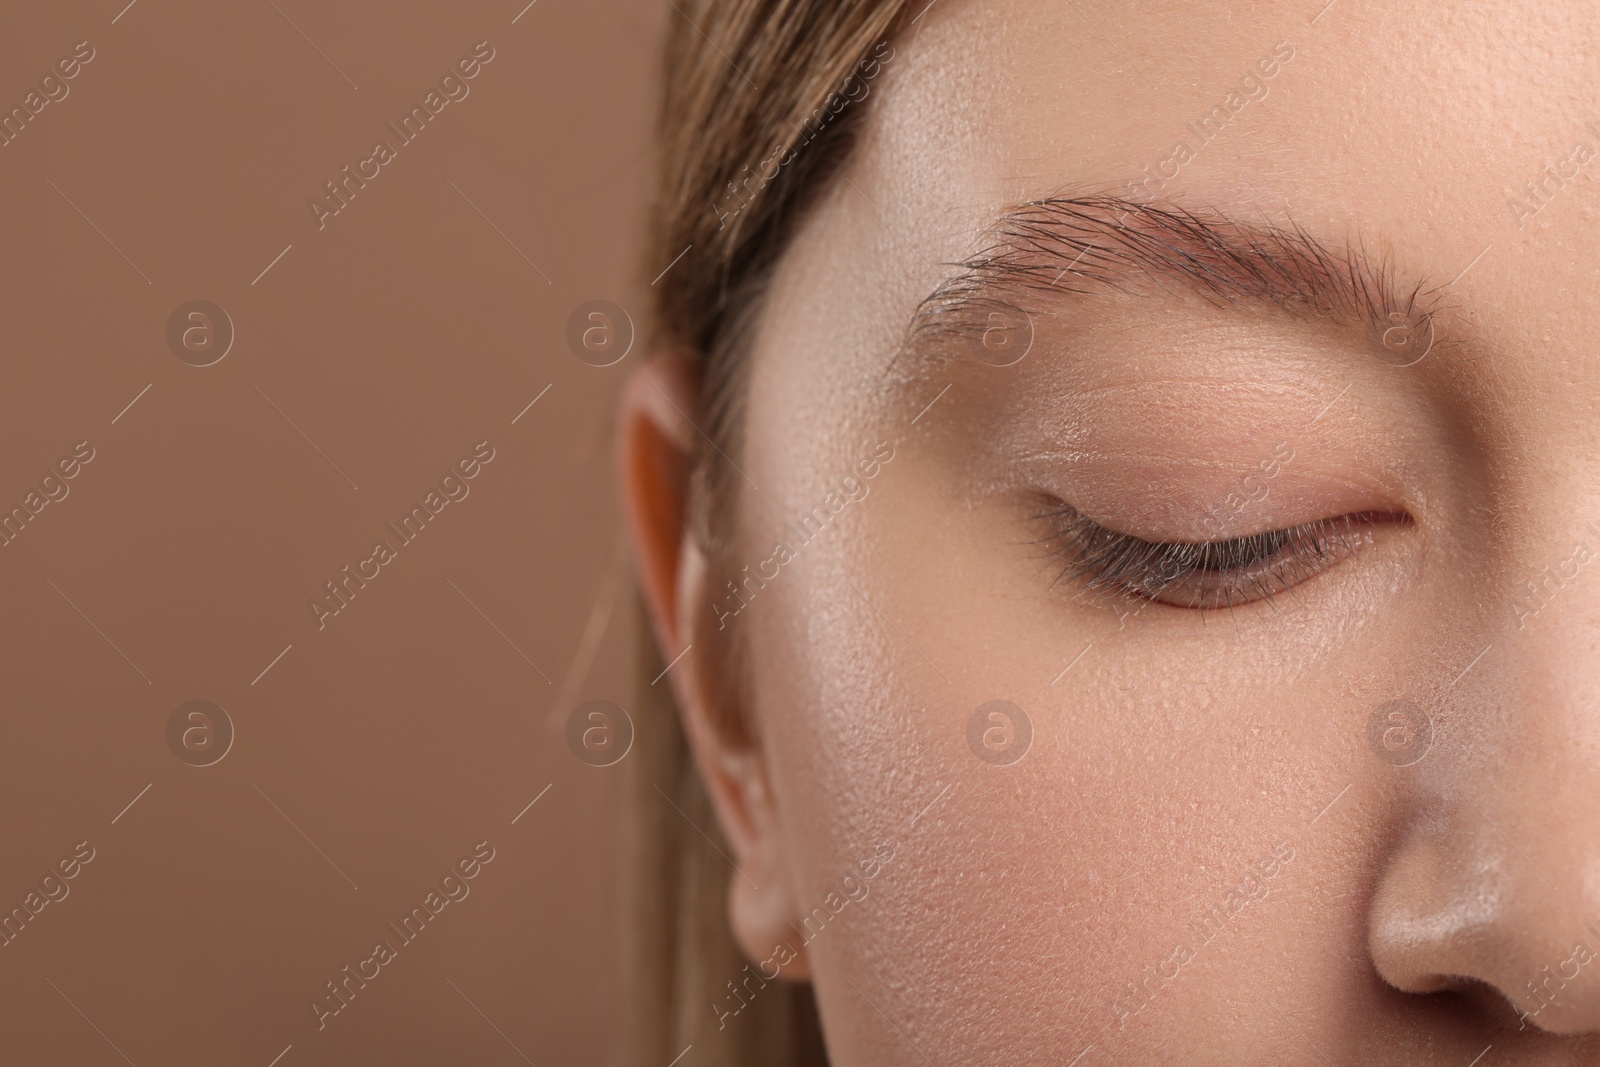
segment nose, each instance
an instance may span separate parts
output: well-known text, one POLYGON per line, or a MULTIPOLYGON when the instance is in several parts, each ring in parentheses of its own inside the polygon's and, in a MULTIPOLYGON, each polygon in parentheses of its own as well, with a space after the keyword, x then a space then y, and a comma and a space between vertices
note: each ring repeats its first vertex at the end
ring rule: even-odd
POLYGON ((1600 1030, 1600 671, 1600 581, 1591 589, 1570 589, 1565 603, 1552 600, 1534 617, 1512 611, 1472 682, 1447 688, 1437 702, 1443 724, 1432 752, 1414 767, 1388 769, 1401 796, 1401 816, 1369 912, 1368 949, 1380 976, 1399 990, 1420 993, 1490 987, 1510 1003, 1521 1027, 1568 1035, 1600 1030))

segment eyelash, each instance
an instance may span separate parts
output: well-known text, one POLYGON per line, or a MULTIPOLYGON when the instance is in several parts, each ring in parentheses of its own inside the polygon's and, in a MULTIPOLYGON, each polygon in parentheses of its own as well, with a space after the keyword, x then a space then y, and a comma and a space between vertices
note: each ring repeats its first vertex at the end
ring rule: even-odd
POLYGON ((1051 527, 1042 540, 1067 562, 1057 579, 1074 578, 1086 593, 1120 593, 1175 606, 1206 611, 1269 599, 1353 555, 1358 543, 1369 539, 1372 526, 1406 521, 1406 517, 1372 512, 1353 513, 1243 537, 1205 542, 1156 542, 1113 531, 1087 518, 1069 505, 1062 504, 1035 517, 1051 527))

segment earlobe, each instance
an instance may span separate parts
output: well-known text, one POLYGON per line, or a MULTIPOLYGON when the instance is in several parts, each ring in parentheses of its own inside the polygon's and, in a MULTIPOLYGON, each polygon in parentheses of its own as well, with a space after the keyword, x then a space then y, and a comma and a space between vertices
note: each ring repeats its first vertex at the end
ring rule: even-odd
MULTIPOLYGON (((765 977, 807 982, 811 977, 804 939, 794 925, 799 912, 785 866, 768 860, 741 865, 745 870, 734 873, 729 892, 729 919, 737 942, 746 957, 760 967, 765 977)), ((775 842, 769 842, 763 851, 773 859, 780 853, 775 842)))
POLYGON ((658 683, 672 686, 684 733, 728 846, 730 869, 729 917, 737 943, 751 961, 759 964, 779 953, 783 978, 809 978, 802 942, 792 926, 797 914, 783 837, 759 739, 727 665, 730 650, 727 631, 719 631, 711 589, 713 563, 692 533, 694 509, 706 504, 691 498, 698 480, 691 477, 699 432, 688 419, 698 410, 699 366, 684 354, 664 353, 638 367, 627 382, 621 400, 618 453, 625 512, 631 528, 638 572, 663 661, 672 665, 658 683))

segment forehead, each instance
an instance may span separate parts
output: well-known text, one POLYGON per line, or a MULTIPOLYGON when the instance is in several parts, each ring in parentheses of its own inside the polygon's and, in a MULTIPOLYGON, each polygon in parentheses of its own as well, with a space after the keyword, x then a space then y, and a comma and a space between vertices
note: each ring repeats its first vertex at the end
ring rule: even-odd
POLYGON ((1596 75, 1597 17, 1591 5, 1573 2, 1440 6, 1402 1, 1380 5, 1321 0, 1298 3, 1137 3, 939 0, 903 37, 910 58, 888 87, 900 107, 880 114, 878 147, 891 155, 906 148, 905 136, 965 161, 964 178, 1019 191, 1037 182, 1082 181, 1120 186, 1151 171, 1172 175, 1174 148, 1187 143, 1194 158, 1179 165, 1182 178, 1198 189, 1247 202, 1253 194, 1283 193, 1285 183, 1308 195, 1351 194, 1401 185, 1431 187, 1488 217, 1504 210, 1504 188, 1538 172, 1548 151, 1568 148, 1588 116, 1581 109, 1596 75), (1495 158, 1533 168, 1528 174, 1495 166, 1495 158))

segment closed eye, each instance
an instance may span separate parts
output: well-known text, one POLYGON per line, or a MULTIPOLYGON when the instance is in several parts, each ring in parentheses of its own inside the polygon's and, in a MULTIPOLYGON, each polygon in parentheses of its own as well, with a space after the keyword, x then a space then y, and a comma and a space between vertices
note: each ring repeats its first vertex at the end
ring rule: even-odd
POLYGON ((1319 574, 1353 555, 1379 526, 1410 523, 1406 514, 1357 512, 1235 538, 1209 541, 1154 541, 1108 529, 1070 506, 1057 501, 1058 505, 1035 517, 1047 527, 1043 539, 1066 563, 1058 578, 1076 581, 1087 592, 1120 594, 1202 611, 1268 599, 1319 574))

